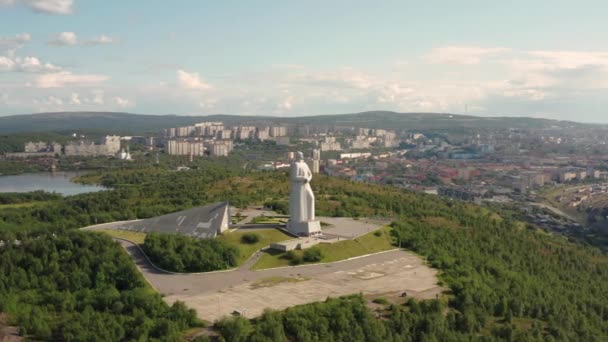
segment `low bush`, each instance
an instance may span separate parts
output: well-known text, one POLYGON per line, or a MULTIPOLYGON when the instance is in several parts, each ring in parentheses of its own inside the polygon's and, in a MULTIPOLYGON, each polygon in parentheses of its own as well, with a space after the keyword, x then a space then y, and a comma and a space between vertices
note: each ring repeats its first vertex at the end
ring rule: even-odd
POLYGON ((250 244, 254 244, 260 241, 260 239, 259 235, 252 233, 247 233, 242 236, 240 240, 241 240, 241 243, 250 244))
POLYGON ((289 251, 288 251, 281 257, 288 260, 294 260, 292 259, 297 258, 295 251, 291 250, 289 251))
POLYGON ((387 299, 382 297, 380 297, 372 300, 372 302, 377 304, 384 305, 388 305, 389 303, 387 299))
POLYGON ((315 247, 313 247, 304 251, 303 258, 304 261, 309 262, 317 262, 321 261, 323 257, 322 253, 320 249, 315 247))

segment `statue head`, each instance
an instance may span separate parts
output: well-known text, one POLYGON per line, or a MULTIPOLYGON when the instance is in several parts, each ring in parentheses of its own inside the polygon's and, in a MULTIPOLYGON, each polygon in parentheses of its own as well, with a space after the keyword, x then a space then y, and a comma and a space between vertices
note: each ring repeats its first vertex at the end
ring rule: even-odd
POLYGON ((299 152, 296 152, 296 160, 299 161, 303 160, 304 158, 303 153, 301 151, 297 151, 299 152))

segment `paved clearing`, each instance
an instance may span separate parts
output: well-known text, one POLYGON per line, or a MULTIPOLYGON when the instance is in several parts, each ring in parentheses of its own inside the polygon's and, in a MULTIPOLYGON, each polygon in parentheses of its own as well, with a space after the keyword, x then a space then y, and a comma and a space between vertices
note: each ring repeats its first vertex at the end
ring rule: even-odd
POLYGON ((351 239, 368 233, 390 223, 382 221, 366 219, 362 219, 356 220, 352 218, 342 217, 317 217, 318 220, 330 224, 331 226, 322 228, 323 234, 351 239))
POLYGON ((237 310, 247 317, 259 316, 265 308, 280 310, 293 306, 324 300, 328 297, 333 297, 357 293, 372 294, 407 291, 408 295, 424 299, 433 297, 442 290, 437 284, 436 271, 423 264, 420 258, 408 252, 395 250, 335 263, 310 265, 255 271, 248 270, 259 258, 259 252, 238 269, 233 271, 196 274, 170 274, 156 270, 150 265, 137 247, 128 241, 119 241, 131 256, 148 281, 161 293, 165 295, 164 300, 170 304, 179 299, 197 311, 199 318, 210 321, 214 321, 237 310), (293 282, 285 281, 269 287, 260 287, 254 285, 272 277, 292 277, 306 280, 293 282))

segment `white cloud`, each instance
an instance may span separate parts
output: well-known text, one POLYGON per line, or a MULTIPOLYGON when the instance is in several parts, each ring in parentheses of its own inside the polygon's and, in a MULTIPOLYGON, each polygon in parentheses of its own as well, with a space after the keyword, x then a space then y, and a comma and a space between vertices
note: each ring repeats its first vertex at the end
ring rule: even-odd
POLYGON ((58 67, 49 63, 42 63, 38 58, 34 57, 27 57, 23 58, 17 58, 16 60, 19 66, 20 71, 29 72, 48 72, 59 71, 61 68, 58 67))
POLYGON ((214 108, 218 100, 214 98, 210 98, 203 100, 199 101, 199 107, 205 109, 210 109, 214 108))
POLYGON ((63 100, 54 96, 50 96, 47 98, 47 102, 44 104, 51 105, 61 105, 63 104, 63 100))
POLYGON ((415 91, 413 88, 409 87, 396 83, 388 84, 381 89, 377 98, 378 103, 396 103, 408 98, 415 91))
POLYGON ((11 59, 5 56, 0 56, 0 71, 13 71, 15 68, 15 62, 11 59))
POLYGON ((123 98, 116 96, 118 97, 114 97, 114 100, 117 105, 124 108, 134 106, 134 103, 129 100, 123 98))
POLYGON ((0 56, 0 71, 6 71, 29 72, 33 73, 42 72, 56 72, 61 70, 61 68, 52 64, 48 63, 43 63, 36 57, 18 57, 12 58, 5 56, 0 56))
POLYGON ((23 4, 31 9, 36 12, 51 14, 56 14, 65 15, 73 13, 73 0, 22 0, 23 4))
POLYGON ((100 105, 104 104, 104 92, 102 91, 95 91, 94 90, 93 95, 92 103, 100 105))
POLYGON ((178 80, 180 86, 186 89, 199 90, 208 90, 212 88, 209 84, 205 83, 200 77, 198 73, 194 72, 195 73, 189 73, 185 71, 180 69, 181 70, 177 70, 177 74, 178 80))
POLYGON ((109 77, 104 75, 88 74, 74 74, 68 71, 61 71, 61 72, 45 74, 37 77, 35 83, 36 87, 41 88, 59 88, 69 86, 90 86, 98 84, 107 80, 109 77))
POLYGON ((70 102, 68 103, 75 105, 80 105, 82 103, 79 97, 79 94, 77 93, 72 93, 71 96, 70 102))
POLYGON ((292 96, 288 96, 288 97, 283 99, 279 104, 278 102, 277 109, 279 113, 280 113, 284 111, 290 111, 293 107, 294 97, 292 96))
POLYGON ((551 68, 569 69, 592 65, 608 67, 608 52, 597 52, 575 51, 533 51, 529 52, 530 56, 539 58, 543 62, 546 67, 551 68))
POLYGON ((474 46, 447 46, 443 47, 439 47, 432 50, 429 54, 425 56, 425 60, 434 63, 456 64, 473 65, 480 64, 484 58, 496 56, 510 51, 510 49, 501 47, 495 47, 489 48, 474 46))
POLYGON ((77 35, 73 32, 60 32, 56 37, 49 41, 49 44, 59 46, 70 46, 78 44, 78 39, 77 35))
MULTIPOLYGON (((474 54, 462 54, 450 59, 444 58, 445 64, 428 63, 428 54, 408 58, 408 64, 387 63, 366 69, 347 68, 321 69, 302 66, 271 65, 268 69, 228 73, 214 79, 214 88, 199 74, 174 67, 175 79, 159 79, 148 85, 142 85, 134 89, 122 88, 117 84, 105 89, 100 83, 109 78, 103 75, 79 75, 66 71, 52 71, 52 76, 34 75, 27 79, 18 81, 5 90, 14 104, 4 106, 6 112, 29 107, 32 97, 40 99, 40 105, 50 109, 48 96, 52 95, 62 100, 61 106, 68 110, 112 110, 123 107, 137 107, 138 111, 159 113, 170 111, 183 114, 202 113, 268 114, 281 115, 339 113, 381 109, 406 112, 413 111, 463 113, 466 106, 471 115, 535 115, 539 113, 548 113, 557 118, 568 118, 569 112, 581 107, 581 121, 587 111, 601 118, 600 104, 608 104, 608 72, 607 51, 532 51, 500 48, 470 47, 474 54), (21 93, 18 89, 25 82, 32 82, 31 86, 21 93), (80 87, 99 85, 85 90, 80 87), (463 70, 462 63, 468 65, 463 70)), ((0 70, 16 70, 17 58, 1 56, 0 70)), ((44 63, 30 61, 32 71, 44 63)), ((82 37, 79 44, 87 44, 82 37)), ((25 59, 18 59, 24 64, 25 59)))
MULTIPOLYGON (((567 107, 561 108, 555 103, 568 104, 570 110, 583 103, 586 98, 595 99, 602 94, 608 99, 608 69, 603 71, 603 52, 590 52, 585 55, 520 50, 504 48, 469 47, 466 53, 455 54, 443 64, 428 63, 427 54, 423 54, 418 58, 410 58, 408 64, 401 64, 398 69, 391 63, 373 69, 339 68, 321 70, 303 66, 271 65, 269 69, 223 75, 213 93, 216 100, 212 107, 200 92, 184 92, 182 88, 199 89, 197 82, 203 82, 198 75, 182 71, 181 88, 168 85, 162 89, 152 88, 141 89, 140 98, 153 98, 154 105, 165 105, 181 113, 203 112, 208 113, 269 114, 281 115, 339 113, 384 109, 405 112, 442 112, 463 113, 466 107, 471 115, 523 115, 554 111, 557 118, 567 107), (464 70, 462 63, 468 65, 464 70)), ((138 102, 138 108, 152 108, 146 99, 138 102)))
POLYGON ((289 74, 291 80, 297 82, 314 86, 338 88, 350 88, 367 89, 373 86, 374 82, 373 78, 368 75, 350 68, 343 68, 335 71, 317 72, 310 72, 300 69, 297 73, 289 74))
POLYGON ((502 94, 507 97, 516 97, 528 100, 535 101, 539 101, 547 98, 548 94, 542 90, 536 89, 523 89, 513 88, 511 89, 506 89, 502 94))
POLYGON ((84 44, 89 45, 100 45, 113 44, 118 42, 118 39, 104 35, 101 35, 101 36, 88 40, 85 41, 84 44))
POLYGON ((78 37, 76 33, 72 32, 61 32, 48 42, 50 45, 61 46, 87 45, 106 45, 118 43, 120 41, 116 38, 104 35, 99 36, 91 39, 86 40, 82 40, 78 37))
POLYGON ((18 49, 20 49, 23 45, 31 40, 31 34, 24 32, 8 37, 0 37, 0 49, 6 49, 6 55, 0 55, 0 72, 16 71, 17 72, 56 72, 61 70, 61 68, 50 63, 42 63, 39 58, 31 56, 21 57, 15 56, 18 49))
POLYGON ((0 37, 0 49, 13 50, 17 49, 23 46, 27 42, 31 41, 31 34, 24 32, 14 35, 16 36, 10 36, 8 37, 4 36, 0 37))

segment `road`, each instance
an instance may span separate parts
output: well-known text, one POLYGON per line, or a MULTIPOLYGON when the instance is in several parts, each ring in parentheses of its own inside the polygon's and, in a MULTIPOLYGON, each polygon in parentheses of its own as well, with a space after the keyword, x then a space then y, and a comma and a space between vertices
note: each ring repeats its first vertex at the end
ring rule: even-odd
POLYGON ((538 207, 545 208, 560 216, 564 217, 570 220, 577 222, 578 220, 575 218, 559 209, 547 204, 543 203, 530 203, 533 205, 538 207))
POLYGON ((218 319, 236 310, 243 312, 249 317, 254 317, 260 314, 267 308, 281 310, 291 306, 321 301, 330 296, 338 296, 356 293, 373 294, 405 291, 419 298, 433 298, 443 290, 437 284, 436 271, 425 265, 420 258, 411 253, 400 250, 395 250, 334 263, 307 265, 255 271, 249 270, 261 254, 255 255, 238 269, 229 271, 194 274, 172 274, 155 269, 148 261, 139 248, 131 242, 120 240, 121 244, 131 256, 137 266, 151 285, 164 295, 164 299, 169 303, 180 300, 196 310, 200 318, 210 321, 218 319), (281 283, 270 287, 259 288, 252 285, 259 281, 277 277, 298 278, 306 281, 281 283))
POLYGON ((253 271, 249 270, 262 254, 258 252, 236 270, 214 272, 178 274, 161 271, 153 267, 135 244, 126 240, 118 240, 131 256, 137 266, 153 287, 163 294, 170 295, 187 291, 200 293, 215 292, 226 288, 228 283, 232 286, 270 277, 283 277, 296 276, 307 277, 340 271, 345 271, 396 259, 403 256, 413 254, 399 250, 395 250, 340 262, 324 264, 314 264, 262 270, 253 271))

